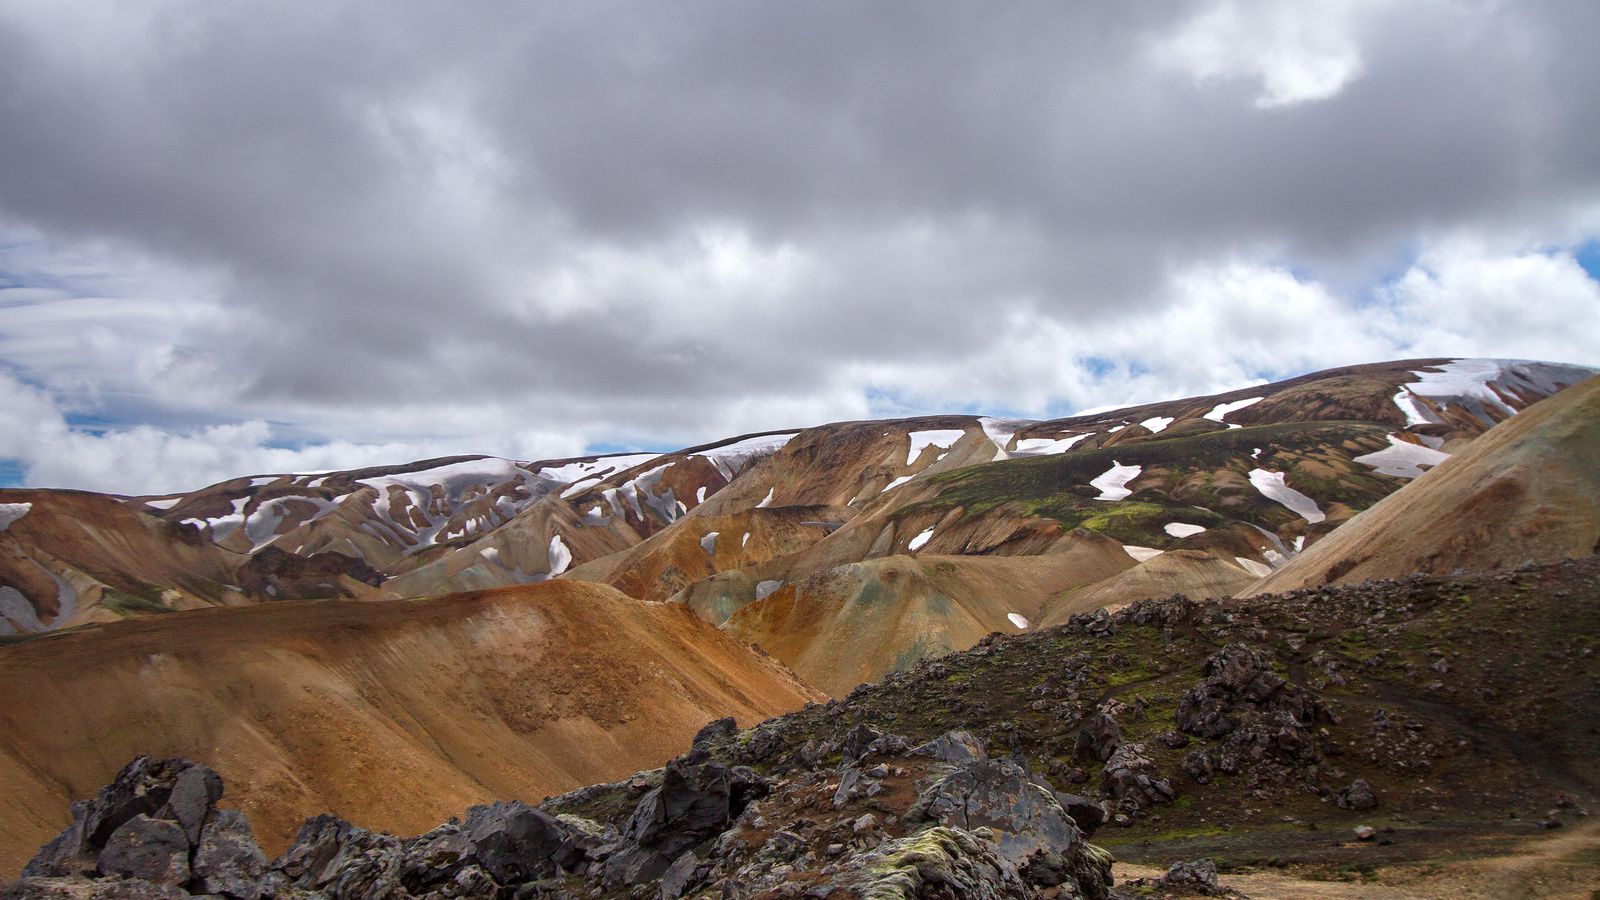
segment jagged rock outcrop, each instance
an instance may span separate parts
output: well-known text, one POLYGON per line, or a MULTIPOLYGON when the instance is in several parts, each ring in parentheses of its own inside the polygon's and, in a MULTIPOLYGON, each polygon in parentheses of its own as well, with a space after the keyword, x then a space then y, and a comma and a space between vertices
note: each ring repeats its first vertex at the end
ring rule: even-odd
POLYGON ((266 859, 251 837, 248 824, 236 811, 215 809, 224 792, 221 778, 209 768, 179 758, 156 760, 141 756, 127 765, 93 799, 72 804, 72 823, 25 866, 20 880, 3 894, 8 898, 71 896, 73 891, 90 891, 92 896, 110 896, 119 891, 146 892, 150 896, 187 896, 189 892, 218 895, 243 900, 257 900, 262 894, 259 882, 266 869, 266 859), (109 884, 125 881, 147 886, 112 890, 109 884), (113 878, 106 884, 85 886, 82 882, 98 882, 113 878))

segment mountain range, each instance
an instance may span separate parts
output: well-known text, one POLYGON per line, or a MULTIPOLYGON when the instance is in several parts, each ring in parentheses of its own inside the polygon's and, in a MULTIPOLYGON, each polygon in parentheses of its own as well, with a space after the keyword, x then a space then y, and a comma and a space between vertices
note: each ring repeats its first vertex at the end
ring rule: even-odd
MULTIPOLYGON (((178 495, 118 496, 54 490, 0 490, 0 713, 0 775, 10 813, 0 819, 0 872, 14 871, 63 826, 68 801, 88 796, 133 757, 187 757, 217 770, 267 852, 294 851, 302 818, 329 810, 362 826, 416 835, 473 803, 538 798, 659 766, 722 715, 747 728, 805 706, 777 727, 787 749, 754 756, 741 749, 763 730, 709 743, 721 760, 783 779, 809 740, 804 772, 831 763, 851 723, 920 743, 963 728, 1052 778, 1090 774, 1130 837, 1213 821, 1238 797, 1177 742, 1218 737, 1187 726, 1180 706, 1150 713, 1241 657, 1227 635, 1190 640, 1211 614, 1169 597, 1220 598, 1231 637, 1303 645, 1247 663, 1303 683, 1349 681, 1348 669, 1312 661, 1304 640, 1358 658, 1333 632, 1366 633, 1361 585, 1400 584, 1371 595, 1400 626, 1367 636, 1387 666, 1434 666, 1414 639, 1451 621, 1441 605, 1479 572, 1556 564, 1600 551, 1600 381, 1585 367, 1511 360, 1427 359, 1348 367, 1232 392, 1035 422, 960 415, 840 423, 732 438, 679 451, 539 461, 455 457, 353 471, 245 476, 178 495), (981 662, 1014 635, 1028 679, 1090 653, 1071 709, 981 662), (1143 788, 1128 790, 1111 759, 1134 744, 1145 763, 1143 788), (1167 619, 1165 645, 1104 638, 1148 626, 1132 612, 1167 619), (941 693, 957 660, 973 660, 971 698, 941 693), (1106 701, 1148 683, 1137 726, 1106 701), (1404 579, 1425 576, 1431 600, 1405 611, 1404 579), (1172 807, 1178 777, 1194 782, 1187 813, 1172 807), (1061 741, 1106 745, 1063 753, 1061 741)), ((1401 703, 1430 741, 1488 711, 1386 670, 1361 674, 1370 689, 1435 699, 1401 703)), ((626 837, 620 801, 661 782, 555 804, 626 837)), ((1310 755, 1273 763, 1285 773, 1252 802, 1288 809, 1283 778, 1331 790, 1310 755)), ((1546 793, 1594 789, 1566 757, 1537 786, 1546 793)), ((1525 732, 1576 746, 1554 711, 1529 711, 1525 732)), ((1512 753, 1475 784, 1485 796, 1508 790, 1512 753)), ((1388 755, 1363 782, 1399 800, 1388 755)), ((1425 777, 1455 811, 1467 808, 1468 789, 1425 777)), ((1592 590, 1589 570, 1564 570, 1545 579, 1592 590)), ((1460 638, 1473 664, 1493 662, 1494 645, 1460 638)), ((1585 667, 1563 702, 1590 697, 1593 673, 1585 667)), ((734 870, 701 853, 706 885, 734 870)), ((1574 653, 1562 633, 1533 642, 1545 652, 1574 653)), ((1322 730, 1344 747, 1360 740, 1329 719, 1322 730)), ((1525 707, 1538 691, 1519 682, 1510 690, 1525 707)), ((1429 801, 1406 787, 1407 809, 1429 801)))

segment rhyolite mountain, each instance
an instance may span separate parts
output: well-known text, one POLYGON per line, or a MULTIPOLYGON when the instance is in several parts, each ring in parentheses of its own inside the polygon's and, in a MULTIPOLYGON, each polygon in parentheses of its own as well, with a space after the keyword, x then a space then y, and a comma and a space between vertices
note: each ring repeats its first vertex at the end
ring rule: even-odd
POLYGON ((0 629, 28 632, 176 609, 288 599, 421 597, 562 578, 603 582, 637 599, 678 603, 771 652, 825 692, 839 693, 920 659, 969 646, 986 634, 1057 624, 1076 612, 1180 591, 1215 596, 1240 591, 1517 411, 1592 374, 1592 369, 1543 363, 1438 359, 1356 366, 1232 392, 1044 422, 953 416, 843 423, 735 439, 681 451, 526 463, 486 457, 463 457, 344 472, 241 477, 186 494, 122 498, 58 491, 0 491, 0 508, 15 510, 0 537, 0 629))
POLYGON ((1425 360, 1339 370, 1240 392, 1040 424, 953 417, 833 425, 639 459, 526 464, 476 458, 313 476, 259 476, 164 499, 29 490, 0 496, 6 564, 34 579, 7 578, 7 617, 21 634, 0 642, 5 685, 0 746, 9 809, 0 836, 8 868, 34 859, 9 896, 185 896, 608 896, 761 891, 763 896, 1105 896, 1109 854, 1158 863, 1187 854, 1332 867, 1374 855, 1317 830, 1373 821, 1404 836, 1384 859, 1413 862, 1465 838, 1500 846, 1528 829, 1566 823, 1594 801, 1592 708, 1600 693, 1592 638, 1600 588, 1593 556, 1600 474, 1592 458, 1600 383, 1579 367, 1478 360, 1425 360), (733 714, 666 767, 527 805, 516 803, 663 762, 708 718, 733 714), (120 766, 137 756, 188 758, 221 771, 234 812, 217 808, 210 770, 173 760, 120 766), (476 802, 465 818, 405 840, 372 829, 414 834, 476 802), (755 724, 822 695, 850 696, 755 724), (117 775, 97 801, 65 810, 117 775), (179 804, 179 781, 206 789, 179 804))

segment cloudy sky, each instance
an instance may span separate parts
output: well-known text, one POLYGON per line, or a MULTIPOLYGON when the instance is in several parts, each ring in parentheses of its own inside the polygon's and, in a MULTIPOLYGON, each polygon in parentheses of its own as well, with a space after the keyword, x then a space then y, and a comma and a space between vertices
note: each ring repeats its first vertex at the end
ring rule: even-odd
POLYGON ((236 0, 9 0, 0 6, 0 482, 144 493, 189 488, 241 473, 348 467, 470 451, 538 459, 620 448, 666 449, 742 432, 926 410, 1038 416, 1237 387, 1334 365, 1410 356, 1491 355, 1600 364, 1600 3, 1477 0, 1103 3, 398 2, 247 3, 236 0))

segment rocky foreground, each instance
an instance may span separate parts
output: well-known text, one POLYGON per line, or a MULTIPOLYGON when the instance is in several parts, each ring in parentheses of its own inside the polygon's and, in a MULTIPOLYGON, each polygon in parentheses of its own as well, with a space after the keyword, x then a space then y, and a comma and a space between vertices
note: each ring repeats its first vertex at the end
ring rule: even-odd
MULTIPOLYGON (((1506 572, 1402 579, 1235 601, 1197 602, 1179 596, 1081 616, 1058 629, 1000 637, 740 733, 730 719, 713 722, 667 767, 528 805, 517 800, 481 805, 421 836, 401 839, 324 815, 308 820, 287 852, 269 862, 239 812, 217 808, 223 784, 208 768, 179 760, 136 760, 94 799, 73 805, 73 823, 34 858, 4 898, 213 896, 253 900, 264 897, 1112 897, 1111 853, 1162 865, 1204 854, 1229 867, 1295 864, 1337 866, 1434 857, 1441 841, 1458 850, 1577 823, 1597 792, 1592 761, 1600 752, 1592 711, 1600 700, 1600 556, 1506 572)), ((1163 884, 1134 884, 1135 891, 1214 890, 1215 866, 1179 865, 1163 884)))

